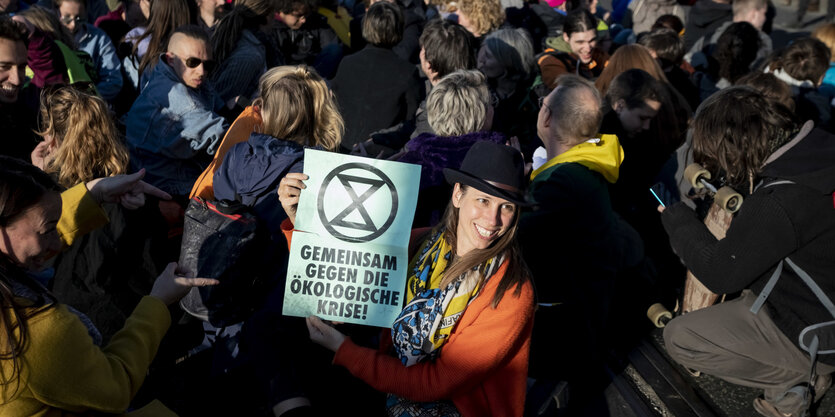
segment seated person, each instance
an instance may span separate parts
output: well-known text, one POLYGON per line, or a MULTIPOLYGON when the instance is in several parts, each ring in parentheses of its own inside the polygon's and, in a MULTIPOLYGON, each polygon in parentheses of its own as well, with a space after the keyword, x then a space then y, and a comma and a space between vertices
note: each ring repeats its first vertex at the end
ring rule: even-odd
POLYGON ((177 28, 168 43, 167 52, 160 57, 149 78, 148 85, 144 88, 127 115, 126 126, 126 136, 133 164, 138 168, 145 167, 150 171, 147 178, 148 182, 176 196, 187 196, 195 180, 208 164, 227 128, 226 120, 215 112, 225 106, 205 79, 213 66, 207 36, 196 24, 177 28))
POLYGON ((633 216, 640 214, 641 208, 648 209, 655 219, 654 206, 647 206, 646 190, 654 184, 657 176, 663 166, 681 142, 674 137, 683 138, 683 131, 667 120, 672 112, 670 98, 663 84, 641 69, 632 69, 622 73, 614 79, 606 94, 606 108, 600 132, 617 135, 624 150, 624 161, 621 165, 618 180, 611 189, 612 193, 613 207, 628 220, 633 220, 633 216))
POLYGON ((767 0, 735 0, 732 5, 733 13, 733 19, 724 23, 716 28, 713 32, 705 35, 694 43, 684 58, 688 62, 697 70, 703 70, 708 64, 708 57, 712 55, 719 38, 733 23, 746 22, 752 25, 756 30, 760 41, 756 50, 754 61, 750 63, 750 68, 755 68, 769 56, 772 50, 772 41, 770 36, 762 31, 763 26, 766 20, 766 14, 768 6, 767 0))
POLYGON ((807 326, 832 321, 835 311, 824 306, 820 297, 835 298, 835 258, 828 255, 835 244, 835 218, 832 205, 835 188, 835 137, 808 124, 801 125, 787 108, 748 87, 731 87, 715 94, 703 103, 694 121, 693 140, 696 161, 718 177, 721 172, 729 185, 746 197, 723 239, 717 240, 693 211, 681 203, 664 208, 661 218, 673 248, 688 268, 709 290, 719 294, 742 292, 739 298, 702 309, 673 319, 664 330, 665 345, 670 356, 685 367, 703 372, 733 383, 763 390, 763 396, 754 399, 754 409, 763 416, 802 416, 831 384, 831 374, 835 369, 835 356, 823 352, 832 349, 832 326, 799 337, 807 326), (813 363, 809 346, 812 335, 820 336, 820 353, 813 363))
POLYGON ((671 29, 659 28, 640 38, 638 43, 646 47, 659 64, 670 84, 685 98, 691 109, 696 109, 700 102, 699 91, 690 79, 690 73, 681 68, 685 52, 683 39, 671 29))
MULTIPOLYGON (((420 48, 419 57, 421 70, 427 79, 425 83, 427 94, 445 76, 459 70, 468 70, 476 67, 476 61, 472 35, 460 25, 445 19, 434 19, 427 24, 419 38, 420 48)), ((395 128, 374 132, 364 146, 368 147, 370 141, 386 150, 399 150, 409 139, 424 133, 434 133, 427 120, 426 103, 425 99, 419 104, 414 123, 402 123, 395 128)), ((378 153, 377 148, 371 148, 369 153, 378 153)))
POLYGON ((564 23, 562 36, 549 39, 549 47, 539 56, 538 61, 542 77, 542 81, 548 89, 553 89, 559 76, 566 73, 579 75, 586 79, 593 80, 597 78, 603 70, 608 57, 607 53, 597 48, 597 20, 591 13, 584 9, 576 9, 567 15, 564 23))
POLYGON ((398 44, 402 38, 404 18, 399 7, 387 2, 378 2, 370 7, 363 20, 363 34, 369 44, 361 51, 345 58, 340 65, 332 86, 346 123, 346 134, 342 144, 342 149, 348 151, 356 144, 367 140, 370 134, 381 129, 392 127, 402 122, 414 120, 418 104, 421 85, 416 67, 396 55, 391 48, 398 44))
POLYGON ((87 22, 85 4, 83 0, 56 0, 56 5, 61 21, 73 35, 79 50, 86 52, 92 59, 95 66, 95 73, 94 77, 97 92, 107 101, 112 102, 120 92, 123 83, 121 63, 120 63, 114 46, 110 39, 104 31, 87 22))
POLYGON ((243 108, 251 102, 258 86, 258 80, 266 71, 268 67, 267 63, 266 46, 262 40, 266 40, 266 33, 261 32, 261 27, 266 27, 273 18, 275 8, 270 0, 238 0, 234 7, 215 27, 212 41, 213 57, 220 65, 209 77, 218 94, 230 110, 236 107, 243 108))
MULTIPOLYGON (((0 157, 0 195, 7 196, 0 210, 0 271, 0 297, 6 307, 0 313, 0 331, 3 335, 0 384, 0 394, 4 399, 0 409, 1 415, 51 415, 124 414, 147 374, 148 368, 172 320, 169 308, 193 287, 217 284, 215 279, 185 278, 175 263, 170 263, 155 282, 148 296, 143 297, 120 331, 104 347, 99 332, 86 317, 60 301, 34 277, 46 267, 48 261, 76 238, 107 221, 98 204, 120 202, 126 207, 136 208, 144 204, 146 193, 163 198, 171 197, 141 181, 142 173, 92 180, 60 193, 61 187, 47 174, 30 164, 7 157, 0 157)), ((169 415, 170 410, 146 410, 152 415, 169 415)))
POLYGON ((612 209, 608 187, 617 180, 623 155, 617 136, 597 134, 603 116, 601 95, 590 82, 570 73, 559 78, 557 86, 543 101, 538 118, 537 129, 546 149, 548 161, 531 174, 530 195, 538 207, 524 213, 520 221, 520 245, 535 282, 539 306, 536 315, 531 347, 530 376, 543 384, 552 384, 561 380, 569 382, 572 398, 581 401, 597 390, 597 384, 608 380, 603 368, 608 315, 617 273, 624 263, 623 244, 618 237, 621 224, 612 209), (564 334, 572 334, 572 343, 564 343, 564 334))
POLYGON ((435 86, 427 99, 427 111, 429 123, 435 133, 424 133, 410 140, 406 145, 404 154, 399 157, 399 161, 421 165, 420 188, 414 222, 414 227, 433 226, 440 220, 451 189, 443 179, 443 169, 459 166, 467 152, 476 142, 485 140, 501 144, 507 142, 504 135, 490 131, 494 111, 484 75, 475 70, 459 70, 445 77, 435 86))
POLYGON ((37 119, 41 90, 49 80, 64 83, 66 79, 66 67, 60 50, 49 36, 33 27, 19 15, 12 18, 0 15, 0 62, 4 63, 0 68, 0 123, 3 127, 3 139, 0 143, 0 154, 17 158, 28 162, 31 154, 38 142, 36 133, 38 126, 37 119), (28 81, 26 74, 27 65, 35 72, 35 78, 28 81), (34 55, 35 59, 29 60, 29 54, 34 55))
POLYGON ((498 29, 485 36, 478 52, 477 66, 486 77, 491 94, 496 100, 491 130, 502 133, 507 137, 517 137, 526 160, 530 160, 534 151, 541 143, 537 137, 535 127, 538 110, 531 89, 535 76, 534 52, 529 34, 523 29, 498 29))
POLYGON ((316 68, 317 72, 327 79, 333 78, 342 56, 342 46, 337 35, 327 23, 327 19, 316 12, 317 1, 313 0, 278 0, 277 8, 280 21, 274 26, 272 35, 275 39, 286 63, 290 65, 308 65, 316 68))
POLYGON ((252 133, 247 141, 233 146, 214 175, 213 185, 215 198, 219 200, 237 200, 248 206, 254 207, 254 213, 266 223, 272 234, 279 234, 279 226, 286 216, 280 206, 275 191, 280 180, 289 172, 302 172, 303 167, 304 149, 313 148, 333 151, 338 150, 344 128, 343 121, 330 92, 323 79, 311 68, 304 66, 284 66, 271 69, 260 78, 259 97, 254 104, 261 116, 262 123, 257 132, 252 133))
POLYGON ((728 26, 718 39, 708 58, 708 65, 699 67, 693 75, 693 81, 700 91, 700 99, 704 100, 715 92, 732 85, 740 78, 750 72, 752 63, 757 59, 756 53, 760 40, 754 27, 746 22, 738 22, 728 26))
POLYGON ((53 175, 61 186, 69 188, 81 182, 87 182, 99 177, 110 176, 127 173, 129 154, 108 111, 107 105, 99 98, 77 90, 71 87, 63 87, 43 96, 41 110, 42 129, 38 133, 44 139, 33 153, 32 163, 46 172, 53 175))
MULTIPOLYGON (((515 240, 521 205, 526 205, 524 163, 518 149, 483 141, 472 146, 458 170, 445 169, 445 177, 454 187, 443 222, 428 233, 416 233, 406 287, 406 306, 382 342, 394 348, 386 351, 364 347, 314 316, 306 318, 311 340, 336 353, 332 363, 342 366, 376 390, 389 394, 385 405, 389 415, 401 415, 402 410, 419 410, 442 416, 523 416, 528 354, 534 308, 533 287, 515 240), (447 306, 441 313, 434 314, 436 304, 447 306)), ((292 174, 282 180, 278 195, 292 226, 305 174, 292 174)))
POLYGON ((822 42, 813 38, 803 38, 797 40, 790 45, 775 53, 766 66, 765 71, 773 74, 791 87, 796 104, 796 114, 803 115, 814 120, 816 126, 831 132, 835 130, 832 119, 831 96, 831 90, 819 88, 829 67, 830 55, 830 49, 822 42))
MULTIPOLYGON (((404 18, 404 31, 403 38, 392 50, 400 57, 404 60, 417 64, 419 61, 419 54, 420 48, 419 39, 424 21, 413 9, 404 8, 398 1, 393 0, 389 1, 400 6, 404 18)), ((362 36, 362 22, 364 14, 352 18, 350 24, 351 46, 351 50, 355 52, 363 49, 367 43, 362 36)), ((382 0, 365 0, 361 3, 365 4, 364 12, 374 3, 382 0)))

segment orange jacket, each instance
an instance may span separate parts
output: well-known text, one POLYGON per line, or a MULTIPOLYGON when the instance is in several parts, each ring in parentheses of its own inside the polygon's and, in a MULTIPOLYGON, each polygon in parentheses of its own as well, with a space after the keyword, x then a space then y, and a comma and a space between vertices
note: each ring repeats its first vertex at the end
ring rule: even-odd
POLYGON ((253 106, 248 106, 244 110, 236 119, 230 127, 224 137, 210 164, 196 180, 191 192, 189 198, 199 197, 209 200, 214 200, 213 187, 213 178, 214 174, 219 168, 227 152, 236 144, 247 141, 250 136, 262 123, 261 117, 259 111, 253 106))
MULTIPOLYGON (((532 284, 526 281, 517 297, 514 289, 508 290, 496 308, 491 307, 493 297, 507 267, 506 261, 465 310, 437 359, 407 367, 389 353, 358 346, 349 339, 345 340, 336 353, 333 363, 342 366, 377 390, 421 402, 451 399, 462 416, 523 416, 529 355, 534 308, 534 294, 532 284)), ((290 242, 289 220, 281 226, 290 242)))

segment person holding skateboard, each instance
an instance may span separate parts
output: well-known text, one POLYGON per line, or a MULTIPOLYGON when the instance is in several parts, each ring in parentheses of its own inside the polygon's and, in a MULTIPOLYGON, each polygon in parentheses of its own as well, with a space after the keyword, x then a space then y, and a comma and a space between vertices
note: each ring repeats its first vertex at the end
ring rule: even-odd
POLYGON ((786 107, 747 87, 733 87, 719 92, 704 102, 694 120, 693 141, 696 161, 718 178, 744 195, 745 199, 723 239, 717 239, 689 207, 679 203, 662 210, 662 221, 675 251, 707 288, 716 293, 741 293, 739 298, 675 318, 666 327, 664 333, 665 345, 672 358, 685 367, 707 373, 737 384, 764 389, 763 396, 754 400, 754 410, 765 416, 803 416, 813 400, 818 400, 831 383, 830 375, 835 369, 835 355, 831 354, 835 338, 831 323, 835 315, 831 299, 835 298, 835 259, 831 256, 835 241, 835 138, 809 123, 800 124, 786 107))

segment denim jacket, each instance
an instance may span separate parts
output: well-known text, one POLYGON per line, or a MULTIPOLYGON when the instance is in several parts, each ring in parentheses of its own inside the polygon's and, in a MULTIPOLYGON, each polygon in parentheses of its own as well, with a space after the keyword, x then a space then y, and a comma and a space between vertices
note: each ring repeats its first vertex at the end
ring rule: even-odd
POLYGON ((150 74, 148 85, 144 88, 128 113, 126 120, 126 136, 133 164, 138 168, 147 168, 146 181, 174 195, 188 195, 195 180, 206 166, 202 160, 208 161, 207 155, 213 155, 228 127, 226 121, 215 112, 224 105, 207 81, 196 89, 185 86, 175 71, 161 58, 150 74))
POLYGON ((95 64, 98 75, 98 81, 95 87, 104 100, 111 101, 119 94, 123 84, 123 80, 121 70, 121 64, 118 58, 115 48, 110 39, 104 31, 89 24, 81 24, 75 35, 75 41, 77 42, 79 49, 85 52, 91 56, 95 64))

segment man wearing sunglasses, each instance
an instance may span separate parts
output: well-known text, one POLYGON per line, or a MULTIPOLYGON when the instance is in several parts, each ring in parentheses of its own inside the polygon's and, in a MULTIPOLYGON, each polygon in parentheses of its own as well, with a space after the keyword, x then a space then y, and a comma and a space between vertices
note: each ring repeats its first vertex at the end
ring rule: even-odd
POLYGON ((207 81, 209 73, 214 65, 210 58, 209 42, 205 31, 195 24, 178 28, 171 36, 166 53, 161 55, 148 80, 127 116, 126 123, 126 135, 132 162, 137 169, 145 167, 149 175, 144 180, 175 196, 187 196, 194 181, 208 164, 227 128, 226 120, 217 113, 223 106, 222 101, 207 81))

